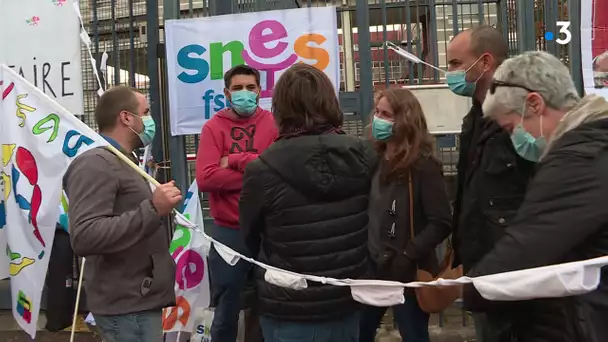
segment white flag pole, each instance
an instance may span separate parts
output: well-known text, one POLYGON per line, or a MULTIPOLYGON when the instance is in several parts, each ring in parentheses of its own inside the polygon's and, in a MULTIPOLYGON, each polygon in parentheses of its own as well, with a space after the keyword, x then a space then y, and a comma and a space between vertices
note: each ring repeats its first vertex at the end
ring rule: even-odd
POLYGON ((71 329, 70 342, 74 342, 75 336, 75 332, 77 320, 80 301, 84 270, 86 259, 84 258, 83 257, 82 262, 80 269, 79 280, 78 278, 77 294, 75 304, 73 319, 72 325, 71 329))

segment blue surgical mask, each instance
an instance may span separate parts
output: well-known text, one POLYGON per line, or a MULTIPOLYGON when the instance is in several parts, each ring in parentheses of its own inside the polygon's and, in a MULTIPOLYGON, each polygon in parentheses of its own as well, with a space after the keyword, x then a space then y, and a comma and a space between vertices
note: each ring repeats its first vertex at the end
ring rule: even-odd
POLYGON ((231 97, 230 101, 233 109, 239 116, 247 117, 252 115, 256 110, 258 106, 258 94, 254 92, 247 90, 240 90, 231 92, 231 97))
MULTIPOLYGON (((546 141, 542 131, 542 124, 543 116, 540 116, 540 125, 541 137, 535 138, 531 133, 527 132, 521 123, 514 129, 511 135, 511 140, 516 151, 522 158, 532 162, 539 162, 541 156, 546 147, 546 141)), ((523 114, 522 115, 522 122, 523 120, 523 114)))
POLYGON ((468 82, 466 79, 466 75, 469 70, 478 63, 482 56, 480 56, 469 68, 465 70, 461 70, 451 71, 446 72, 446 79, 448 86, 452 92, 458 95, 463 96, 471 97, 474 95, 477 81, 483 76, 483 74, 474 82, 468 82))
POLYGON ((372 136, 375 140, 380 141, 387 141, 392 137, 393 131, 394 122, 374 116, 372 123, 372 136))

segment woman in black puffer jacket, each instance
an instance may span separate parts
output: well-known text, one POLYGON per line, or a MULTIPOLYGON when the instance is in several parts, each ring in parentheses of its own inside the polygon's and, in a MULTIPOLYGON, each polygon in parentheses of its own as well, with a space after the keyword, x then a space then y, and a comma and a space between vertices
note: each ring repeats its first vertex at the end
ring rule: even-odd
MULTIPOLYGON (((376 154, 370 142, 342 133, 343 116, 333 85, 323 72, 307 64, 297 64, 286 71, 275 85, 273 97, 273 111, 280 133, 277 141, 246 167, 239 206, 241 230, 248 248, 261 262, 294 272, 337 278, 362 278, 367 270, 367 211, 370 182, 376 163, 376 154)), ((358 342, 358 304, 353 300, 349 288, 309 282, 307 288, 296 290, 276 286, 264 281, 264 271, 260 270, 257 286, 261 326, 266 342, 285 341, 358 342)))

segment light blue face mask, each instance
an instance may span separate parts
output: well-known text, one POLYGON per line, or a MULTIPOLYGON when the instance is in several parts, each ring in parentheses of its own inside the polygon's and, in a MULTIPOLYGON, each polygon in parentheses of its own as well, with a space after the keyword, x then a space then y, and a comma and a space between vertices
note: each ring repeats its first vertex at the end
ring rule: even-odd
POLYGON ((140 116, 129 112, 129 114, 142 120, 144 130, 140 133, 136 132, 133 128, 129 127, 129 129, 137 135, 141 141, 144 147, 145 147, 151 144, 154 138, 156 130, 155 122, 151 115, 140 116))
POLYGON ((231 92, 231 97, 230 101, 233 109, 239 116, 247 117, 252 115, 256 110, 258 106, 258 94, 254 92, 247 90, 240 90, 231 92))
POLYGON ((142 133, 138 134, 138 135, 144 146, 147 146, 151 144, 154 138, 156 130, 156 127, 155 122, 151 115, 147 115, 142 117, 142 121, 144 126, 144 129, 142 133))
POLYGON ((471 97, 474 95, 477 81, 483 76, 483 74, 474 82, 468 82, 466 79, 466 75, 469 70, 478 63, 483 56, 480 56, 469 68, 465 70, 461 70, 451 71, 446 72, 446 80, 449 87, 452 92, 458 95, 463 96, 471 97))
POLYGON ((380 141, 385 141, 389 140, 392 136, 393 132, 393 128, 394 122, 374 116, 372 122, 372 136, 375 140, 380 141))
MULTIPOLYGON (((541 156, 546 147, 546 141, 542 131, 543 127, 542 122, 544 116, 540 116, 540 129, 541 137, 535 138, 531 133, 527 132, 521 123, 514 129, 511 135, 511 140, 516 151, 522 158, 532 162, 539 162, 541 156)), ((522 113, 522 123, 525 113, 525 103, 524 105, 524 109, 522 113)))

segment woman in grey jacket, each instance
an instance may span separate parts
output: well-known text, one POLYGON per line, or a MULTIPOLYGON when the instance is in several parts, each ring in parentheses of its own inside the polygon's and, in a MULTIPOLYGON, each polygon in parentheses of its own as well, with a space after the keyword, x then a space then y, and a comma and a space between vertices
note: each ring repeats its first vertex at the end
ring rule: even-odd
MULTIPOLYGON (((417 266, 434 274, 438 273, 438 264, 435 249, 451 232, 451 210, 442 175, 441 163, 432 156, 433 141, 428 129, 420 104, 413 94, 407 89, 391 89, 381 92, 376 98, 376 106, 371 127, 371 135, 381 160, 372 180, 368 211, 369 220, 368 237, 368 247, 372 274, 376 279, 391 280, 406 282, 414 280, 417 266)), ((428 325, 429 315, 420 309, 413 290, 406 290, 406 302, 392 308, 404 342, 429 342, 428 325)), ((364 308, 360 323, 360 342, 373 342, 376 330, 387 308, 369 306, 364 308)))

